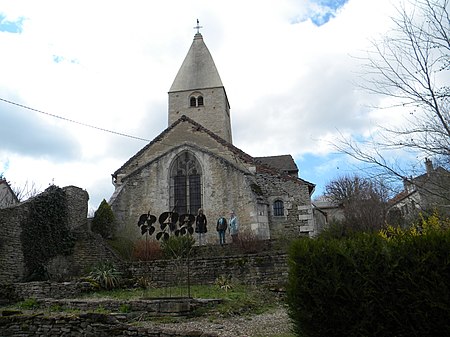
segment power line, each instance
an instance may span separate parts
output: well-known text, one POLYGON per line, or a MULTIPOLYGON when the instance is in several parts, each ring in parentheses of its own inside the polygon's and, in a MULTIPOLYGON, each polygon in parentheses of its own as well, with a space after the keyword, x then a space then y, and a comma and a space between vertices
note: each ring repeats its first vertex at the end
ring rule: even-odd
POLYGON ((2 101, 19 107, 33 111, 53 117, 58 119, 77 124, 83 126, 95 129, 101 131, 110 133, 134 139, 150 142, 150 140, 130 135, 111 130, 110 130, 95 126, 80 122, 63 117, 43 111, 23 105, 12 101, 1 98, 0 99, 2 101))

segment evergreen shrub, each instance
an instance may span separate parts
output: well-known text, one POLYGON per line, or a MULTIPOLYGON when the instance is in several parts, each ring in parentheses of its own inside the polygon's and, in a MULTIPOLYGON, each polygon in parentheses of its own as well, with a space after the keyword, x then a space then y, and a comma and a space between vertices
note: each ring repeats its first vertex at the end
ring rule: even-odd
POLYGON ((416 336, 450 336, 450 231, 435 232, 419 236, 403 236, 399 239, 388 240, 377 234, 362 234, 342 239, 299 239, 293 242, 289 251, 289 279, 287 291, 290 316, 294 323, 295 332, 300 336, 308 337, 357 336, 397 337, 416 336))
POLYGON ((100 234, 104 239, 112 238, 115 231, 115 217, 113 212, 109 204, 103 199, 97 210, 94 215, 92 222, 91 230, 96 233, 100 234))

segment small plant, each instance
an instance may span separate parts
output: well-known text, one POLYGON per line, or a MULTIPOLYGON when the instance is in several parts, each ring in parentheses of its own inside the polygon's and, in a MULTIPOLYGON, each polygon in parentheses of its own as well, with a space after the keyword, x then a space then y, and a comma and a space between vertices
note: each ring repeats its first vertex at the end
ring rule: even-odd
POLYGON ((150 288, 154 288, 151 278, 147 276, 142 276, 137 279, 136 285, 139 287, 143 290, 142 296, 143 298, 147 298, 148 296, 148 291, 150 288))
POLYGON ((215 280, 215 285, 220 289, 224 290, 226 292, 232 289, 232 287, 231 276, 227 276, 221 275, 215 280))
POLYGON ((125 304, 125 303, 120 305, 119 310, 122 313, 127 313, 131 312, 131 306, 129 304, 125 304))
POLYGON ((167 258, 178 258, 187 257, 195 243, 195 239, 190 235, 183 236, 170 236, 168 239, 161 242, 161 247, 164 254, 167 258))
POLYGON ((19 304, 19 307, 22 309, 29 309, 27 310, 35 309, 39 307, 39 304, 36 298, 29 298, 27 299, 26 299, 19 304))
POLYGON ((138 278, 136 284, 137 286, 143 289, 145 289, 153 287, 152 283, 152 279, 150 277, 146 276, 142 276, 138 278))
POLYGON ((59 312, 63 311, 63 307, 59 304, 54 304, 50 306, 49 309, 50 312, 59 312))
POLYGON ((95 282, 99 287, 108 290, 116 288, 120 285, 121 281, 121 275, 120 273, 113 264, 109 262, 104 262, 106 263, 101 263, 95 266, 88 275, 88 279, 95 282))
POLYGON ((111 312, 102 306, 98 306, 94 311, 96 313, 103 314, 107 314, 111 312))

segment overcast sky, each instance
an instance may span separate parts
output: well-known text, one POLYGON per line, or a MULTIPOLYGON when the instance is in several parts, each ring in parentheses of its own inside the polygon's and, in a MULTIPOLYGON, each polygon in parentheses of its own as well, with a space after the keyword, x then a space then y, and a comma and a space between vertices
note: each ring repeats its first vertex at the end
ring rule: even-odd
POLYGON ((378 102, 378 98, 357 88, 361 69, 360 57, 370 46, 370 39, 378 39, 389 27, 392 8, 389 0, 338 0, 170 1, 34 1, 0 0, 0 132, 0 171, 14 186, 32 182, 42 190, 53 183, 59 186, 75 185, 87 190, 90 196, 89 209, 96 209, 104 197, 107 201, 114 190, 110 175, 147 143, 143 140, 120 136, 70 122, 66 119, 144 139, 150 141, 167 127, 168 91, 192 42, 197 17, 202 27, 201 32, 215 62, 230 101, 234 145, 253 156, 292 154, 300 170, 300 177, 317 185, 314 197, 319 195, 328 181, 353 169, 349 159, 335 153, 330 143, 336 140, 338 133, 364 138, 369 136, 386 117, 382 112, 368 108, 378 102), (11 101, 46 113, 30 110, 3 101, 11 101), (46 114, 58 115, 63 120, 46 114))

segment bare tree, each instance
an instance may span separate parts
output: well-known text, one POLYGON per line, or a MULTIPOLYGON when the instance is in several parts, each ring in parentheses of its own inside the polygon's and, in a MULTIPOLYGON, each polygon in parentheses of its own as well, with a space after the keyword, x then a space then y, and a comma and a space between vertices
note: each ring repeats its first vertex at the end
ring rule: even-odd
POLYGON ((343 206, 345 219, 343 224, 350 229, 357 230, 378 230, 384 225, 387 208, 388 190, 382 182, 368 179, 355 175, 351 176, 347 175, 338 178, 330 182, 326 185, 324 194, 325 198, 334 203, 343 206))
POLYGON ((30 182, 27 180, 24 184, 20 186, 18 185, 13 185, 12 188, 19 201, 24 201, 41 193, 40 189, 36 186, 35 182, 30 182))
MULTIPOLYGON (((414 184, 409 178, 417 173, 417 163, 406 166, 400 161, 407 156, 418 158, 423 169, 423 159, 429 157, 448 171, 450 167, 450 42, 449 0, 409 0, 397 8, 397 16, 392 18, 393 28, 383 40, 373 42, 373 50, 369 52, 365 59, 363 80, 361 86, 370 92, 389 98, 391 108, 400 107, 408 110, 409 114, 400 127, 383 127, 380 135, 375 139, 364 143, 351 139, 342 137, 336 147, 341 152, 347 154, 369 166, 377 176, 383 175, 385 179, 396 179, 400 182, 405 179, 414 184), (393 160, 388 160, 393 152, 402 153, 393 160)), ((449 197, 443 194, 444 199, 449 197)))

